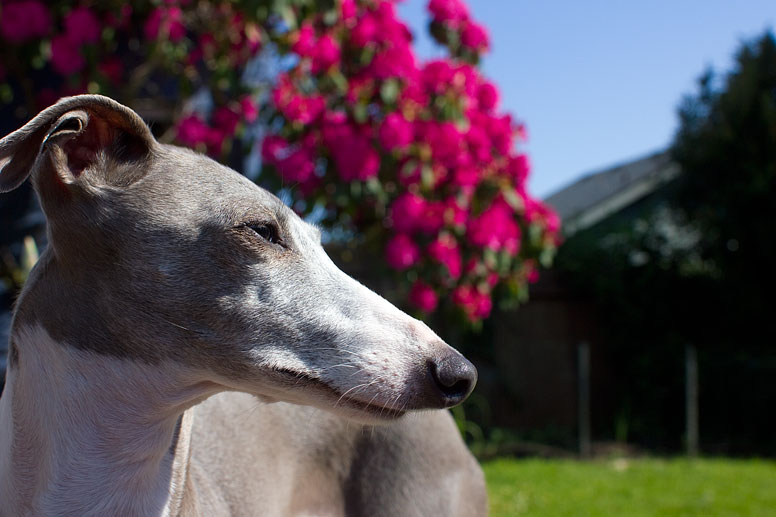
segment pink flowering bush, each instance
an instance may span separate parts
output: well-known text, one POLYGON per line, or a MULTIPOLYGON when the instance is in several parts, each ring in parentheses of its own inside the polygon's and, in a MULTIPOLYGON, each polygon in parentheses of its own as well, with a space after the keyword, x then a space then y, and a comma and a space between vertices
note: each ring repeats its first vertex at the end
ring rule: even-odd
POLYGON ((56 101, 61 96, 89 92, 106 94, 133 106, 140 98, 150 100, 175 117, 176 126, 165 136, 178 136, 179 142, 217 156, 228 150, 233 138, 247 125, 256 122, 258 106, 254 99, 255 91, 241 83, 241 68, 260 51, 265 32, 262 28, 269 14, 250 13, 229 1, 149 0, 128 3, 111 0, 102 2, 78 1, 0 0, 0 43, 6 52, 0 60, 0 99, 6 104, 18 105, 23 110, 37 111, 56 101), (195 115, 184 102, 196 89, 205 87, 212 95, 215 106, 208 116, 195 115))
POLYGON ((536 280, 536 263, 547 262, 557 242, 558 216, 526 192, 530 163, 518 146, 526 136, 524 128, 498 109, 498 89, 475 68, 481 54, 489 50, 488 32, 473 20, 463 0, 431 0, 428 5, 433 36, 450 50, 450 58, 420 63, 413 53, 411 35, 390 0, 342 0, 336 15, 315 13, 279 39, 299 58, 292 67, 282 72, 271 95, 274 102, 264 107, 282 121, 263 146, 265 168, 278 174, 286 185, 293 185, 294 206, 303 213, 323 206, 327 225, 345 225, 370 238, 383 250, 386 264, 396 271, 410 304, 428 314, 443 306, 456 308, 474 323, 491 314, 494 296, 509 300, 523 299, 527 283, 536 280), (286 166, 285 161, 304 151, 304 175, 286 166))
POLYGON ((476 63, 490 47, 487 31, 473 19, 464 0, 429 0, 430 31, 450 56, 422 63, 413 52, 411 33, 397 15, 394 0, 337 0, 332 10, 313 0, 263 0, 243 5, 225 0, 162 0, 131 2, 41 2, 37 0, 0 0, 0 41, 8 50, 0 61, 0 102, 41 109, 63 95, 87 91, 106 94, 130 105, 145 98, 170 115, 158 128, 162 139, 195 148, 221 159, 238 159, 254 148, 262 160, 261 183, 289 191, 292 207, 304 215, 314 213, 323 225, 359 239, 364 246, 378 250, 408 303, 422 313, 453 309, 473 323, 489 316, 495 300, 512 302, 526 298, 526 284, 537 281, 537 264, 548 264, 558 240, 558 216, 526 191, 531 162, 519 148, 526 135, 524 127, 499 109, 498 88, 481 75, 476 63), (274 61, 278 71, 265 83, 245 81, 245 72, 266 57, 274 61), (194 102, 205 91, 210 102, 204 107, 194 102))

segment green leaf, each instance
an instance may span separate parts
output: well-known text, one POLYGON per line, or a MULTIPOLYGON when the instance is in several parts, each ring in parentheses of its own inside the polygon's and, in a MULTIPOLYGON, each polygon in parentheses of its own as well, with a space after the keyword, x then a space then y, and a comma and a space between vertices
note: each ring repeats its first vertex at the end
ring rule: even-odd
POLYGON ((497 265, 498 261, 497 252, 490 247, 486 247, 483 251, 483 259, 485 263, 489 269, 495 269, 497 265))
POLYGON ((14 97, 12 88, 9 83, 4 82, 0 84, 0 102, 5 103, 3 104, 8 104, 12 102, 14 97))
POLYGON ((371 193, 375 195, 380 196, 383 192, 382 183, 376 178, 374 177, 369 179, 366 183, 366 190, 371 193))
POLYGON ((421 182, 424 189, 431 190, 434 185, 434 174, 432 169, 430 165, 424 164, 421 169, 421 182))
POLYGON ((514 188, 508 187, 506 188, 502 188, 501 192, 506 202, 515 210, 521 212, 524 210, 524 204, 521 198, 517 194, 514 188))
POLYGON ((281 18, 290 30, 295 30, 297 27, 297 20, 296 15, 293 9, 290 5, 284 5, 279 9, 279 13, 281 18))
POLYGON ((498 273, 502 276, 506 275, 509 271, 512 265, 513 259, 509 252, 505 250, 503 250, 498 253, 497 258, 497 269, 498 273))
POLYGON ((380 94, 382 99, 386 104, 393 105, 397 99, 400 92, 400 86, 398 80, 392 78, 385 81, 382 85, 380 89, 380 94))
POLYGON ((332 68, 328 75, 337 90, 341 93, 346 93, 348 89, 348 82, 344 75, 336 68, 332 68))
POLYGON ((364 48, 360 54, 360 64, 363 66, 367 66, 372 60, 374 56, 375 50, 370 46, 364 48))
POLYGON ((555 246, 549 246, 542 250, 539 255, 539 261, 542 266, 546 268, 551 267, 555 254, 555 246))

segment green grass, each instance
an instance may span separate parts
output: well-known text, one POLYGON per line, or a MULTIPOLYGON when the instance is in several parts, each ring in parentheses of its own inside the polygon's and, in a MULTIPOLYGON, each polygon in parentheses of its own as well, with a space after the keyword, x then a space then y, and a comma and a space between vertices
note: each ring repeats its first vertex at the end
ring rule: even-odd
POLYGON ((524 460, 500 459, 483 464, 488 484, 492 516, 626 516, 630 517, 653 516, 755 516, 759 517, 776 516, 776 462, 759 460, 697 459, 621 459, 580 462, 568 460, 524 460))

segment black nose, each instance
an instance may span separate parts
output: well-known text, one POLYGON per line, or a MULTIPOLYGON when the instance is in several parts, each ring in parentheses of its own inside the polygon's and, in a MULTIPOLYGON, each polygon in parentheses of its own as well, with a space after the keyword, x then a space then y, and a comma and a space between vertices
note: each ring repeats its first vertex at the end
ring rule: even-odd
POLYGON ((436 386, 443 396, 445 407, 452 407, 464 401, 472 391, 477 381, 477 371, 473 364, 456 352, 436 359, 430 360, 428 364, 429 370, 436 386))

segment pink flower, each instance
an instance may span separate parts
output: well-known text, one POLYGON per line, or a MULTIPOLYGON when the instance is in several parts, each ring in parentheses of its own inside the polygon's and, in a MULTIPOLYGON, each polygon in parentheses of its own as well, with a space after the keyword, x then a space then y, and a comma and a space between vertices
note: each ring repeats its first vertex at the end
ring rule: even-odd
POLYGON ((53 38, 51 42, 51 62, 54 69, 63 76, 67 76, 77 72, 85 67, 86 62, 80 51, 80 46, 66 35, 60 35, 53 38))
POLYGON ((399 105, 402 110, 407 109, 415 109, 418 107, 426 106, 428 103, 428 94, 423 89, 419 81, 413 80, 404 86, 399 96, 399 105))
POLYGON ((417 73, 417 68, 414 54, 408 44, 393 45, 376 53, 367 68, 366 73, 377 79, 387 79, 392 77, 396 77, 405 79, 413 77, 417 73))
POLYGON ((421 71, 421 78, 425 90, 438 94, 444 93, 452 84, 455 71, 450 61, 441 59, 431 61, 425 64, 421 71))
POLYGON ((453 292, 453 302, 457 305, 462 308, 471 321, 477 321, 488 316, 492 309, 492 301, 489 293, 482 291, 475 286, 467 285, 460 285, 453 292))
POLYGON ((356 5, 355 0, 342 0, 340 4, 340 9, 341 17, 344 22, 349 25, 355 18, 357 13, 357 9, 356 5))
POLYGON ((152 40, 163 37, 172 42, 176 42, 180 40, 185 36, 186 30, 182 22, 182 10, 178 7, 168 7, 170 8, 157 7, 151 13, 144 26, 144 31, 147 39, 152 40))
POLYGON ((444 223, 445 206, 444 203, 431 201, 432 202, 426 202, 424 207, 423 216, 418 220, 417 229, 426 234, 433 235, 437 233, 443 227, 444 223))
POLYGON ((324 72, 333 66, 338 65, 340 61, 340 47, 336 40, 331 36, 326 34, 319 39, 312 55, 312 72, 317 73, 324 72))
POLYGON ((479 126, 472 124, 465 135, 466 142, 469 150, 475 160, 481 163, 487 163, 492 160, 491 141, 485 129, 479 126))
POLYGON ((314 178, 315 162, 316 157, 313 139, 308 138, 299 144, 291 145, 279 136, 272 135, 265 137, 262 143, 262 157, 265 162, 276 167, 282 178, 288 182, 305 184, 314 178))
POLYGON ((16 2, 3 2, 0 18, 0 33, 8 42, 19 43, 35 38, 47 36, 51 30, 52 22, 50 13, 45 4, 36 0, 24 0, 16 2))
POLYGON ((252 123, 256 121, 259 113, 257 104, 255 100, 250 96, 246 95, 240 101, 240 107, 242 114, 243 119, 248 123, 252 123))
POLYGON ((523 270, 527 281, 532 284, 538 282, 539 278, 539 274, 538 270, 536 266, 536 260, 530 259, 524 262, 523 266, 523 270))
POLYGON ((449 167, 453 167, 457 164, 461 150, 461 134, 453 123, 449 122, 423 121, 416 124, 416 129, 419 139, 429 144, 431 148, 434 159, 444 165, 449 167))
POLYGON ((359 78, 353 78, 348 84, 348 91, 345 98, 347 102, 351 105, 357 104, 361 102, 367 103, 371 99, 375 92, 375 83, 374 79, 361 77, 359 78))
POLYGON ((316 45, 315 32, 312 24, 308 22, 304 22, 296 33, 294 42, 291 48, 293 52, 302 57, 311 57, 315 50, 316 45))
POLYGON ((151 13, 146 21, 144 25, 144 30, 146 38, 150 40, 155 40, 159 34, 164 14, 164 9, 160 8, 155 8, 151 13))
POLYGON ((88 43, 93 44, 99 40, 101 32, 100 22, 94 13, 87 7, 78 7, 69 12, 64 18, 64 25, 66 34, 70 37, 72 41, 79 44, 88 43))
POLYGON ((323 134, 324 143, 330 152, 339 175, 344 181, 366 180, 377 175, 380 163, 379 155, 373 148, 369 138, 364 132, 365 128, 358 128, 339 117, 331 117, 324 121, 323 134))
POLYGON ((480 174, 478 170, 471 166, 464 166, 456 169, 453 176, 453 183, 460 187, 475 187, 479 182, 480 178, 480 174))
POLYGON ((516 255, 519 250, 521 233, 520 228, 514 219, 514 214, 512 209, 500 196, 484 211, 478 216, 469 220, 467 227, 467 236, 474 246, 496 250, 505 250, 512 255, 516 255))
POLYGON ((231 45, 232 56, 233 62, 237 65, 242 65, 251 57, 255 56, 261 48, 261 33, 258 26, 254 23, 249 23, 243 24, 242 20, 238 30, 240 37, 231 45))
POLYGON ((230 26, 227 30, 229 35, 230 44, 229 53, 229 57, 233 66, 241 66, 245 64, 247 60, 256 55, 261 47, 261 33, 257 24, 253 22, 246 22, 241 12, 234 12, 231 17, 230 22, 230 26))
POLYGON ((491 82, 485 82, 479 86, 477 92, 477 98, 480 109, 487 112, 492 110, 497 107, 499 99, 499 94, 497 88, 491 82))
POLYGON ((277 168, 284 180, 291 182, 305 183, 313 177, 314 173, 314 155, 305 146, 300 146, 283 159, 278 161, 277 168))
POLYGON ((461 41, 462 45, 477 52, 486 52, 489 48, 489 38, 486 29, 480 25, 472 21, 470 21, 464 25, 461 34, 461 41))
POLYGON ((378 22, 372 14, 367 14, 357 19, 356 24, 350 32, 350 37, 353 44, 358 47, 363 47, 370 43, 375 42, 378 34, 379 26, 378 22))
MULTIPOLYGON (((557 234, 561 227, 561 220, 559 215, 553 210, 548 206, 545 205, 546 210, 545 214, 546 230, 549 233, 553 234, 557 234)), ((557 243, 560 239, 556 239, 557 243)))
POLYGON ((182 12, 180 8, 172 7, 168 11, 168 15, 166 21, 168 27, 167 31, 169 36, 168 35, 170 41, 175 42, 179 41, 185 36, 186 32, 185 26, 183 25, 182 18, 182 12))
POLYGON ((461 205, 454 195, 444 200, 444 210, 443 215, 445 224, 452 226, 463 226, 467 220, 467 212, 461 205))
POLYGON ((394 2, 390 1, 383 1, 378 3, 374 12, 379 24, 378 36, 380 41, 388 45, 396 46, 409 44, 412 40, 412 35, 407 26, 398 19, 394 2))
POLYGON ((262 160, 267 163, 273 165, 277 163, 281 152, 283 152, 288 145, 287 141, 281 137, 276 135, 267 135, 263 140, 261 150, 262 160))
POLYGON ((413 129, 412 124, 405 119, 400 113, 391 113, 386 116, 381 125, 378 136, 381 144, 383 148, 390 151, 399 148, 404 148, 413 141, 413 129))
POLYGON ((509 114, 499 117, 495 117, 485 116, 482 123, 487 132, 493 146, 497 152, 503 155, 509 154, 513 146, 513 141, 512 120, 509 114))
POLYGON ((522 198, 524 206, 524 217, 530 223, 538 222, 543 223, 547 232, 551 234, 557 233, 560 229, 561 225, 561 221, 559 216, 551 207, 532 197, 526 192, 524 187, 518 187, 517 191, 518 195, 522 198))
POLYGON ((482 80, 478 71, 475 67, 467 63, 458 63, 454 70, 455 72, 453 79, 456 90, 466 96, 471 98, 475 97, 482 80))
POLYGON ((402 186, 408 189, 412 187, 413 189, 421 182, 421 166, 407 166, 403 164, 399 169, 398 180, 402 186))
POLYGON ((211 156, 217 157, 222 153, 224 140, 229 136, 223 128, 217 127, 209 127, 205 142, 207 149, 207 153, 211 156))
POLYGON ((456 27, 462 22, 469 18, 469 13, 467 8, 462 0, 429 0, 428 9, 435 21, 445 23, 452 27, 456 27))
POLYGON ((487 293, 480 293, 478 298, 474 314, 474 317, 482 319, 487 318, 490 314, 492 310, 492 300, 491 296, 487 293))
POLYGON ((194 148, 204 145, 211 156, 217 156, 222 153, 223 142, 227 135, 223 128, 217 127, 211 127, 196 114, 192 114, 179 121, 177 127, 177 139, 184 145, 194 148))
POLYGON ((433 288, 429 285, 420 280, 416 280, 411 287, 408 298, 410 303, 425 313, 430 313, 434 311, 438 304, 438 298, 433 288))
POLYGON ((517 138, 522 141, 527 141, 529 137, 528 136, 528 131, 526 126, 522 123, 517 123, 514 129, 514 133, 517 138))
POLYGON ((528 156, 524 154, 519 154, 509 158, 509 160, 506 171, 514 180, 517 186, 525 183, 529 175, 530 169, 530 162, 528 156))
POLYGON ((325 99, 320 95, 305 96, 297 91, 289 76, 285 74, 280 76, 272 94, 273 103, 283 114, 288 119, 293 122, 298 122, 302 124, 309 124, 319 118, 323 113, 325 106, 325 99))
POLYGON ((386 245, 386 260, 389 265, 395 269, 401 271, 413 266, 420 258, 420 251, 417 245, 408 235, 401 233, 391 238, 386 245))
POLYGON ((423 217, 426 211, 426 200, 418 195, 409 192, 399 195, 393 203, 390 210, 390 217, 394 227, 397 231, 410 233, 416 230, 420 225, 423 217))
POLYGON ((450 276, 454 279, 460 277, 462 270, 462 261, 457 242, 450 234, 444 233, 437 237, 428 247, 427 252, 432 259, 446 267, 450 276))
POLYGON ((212 115, 212 122, 214 126, 222 130, 227 135, 233 135, 240 120, 240 114, 230 108, 225 106, 221 106, 214 111, 212 115))
POLYGON ((560 218, 554 210, 542 202, 533 198, 526 196, 526 219, 530 222, 539 221, 544 223, 545 229, 549 234, 555 234, 560 230, 561 224, 560 218))
POLYGON ((179 121, 177 129, 177 138, 182 144, 192 148, 202 143, 206 143, 210 137, 210 128, 197 114, 192 114, 179 121))

